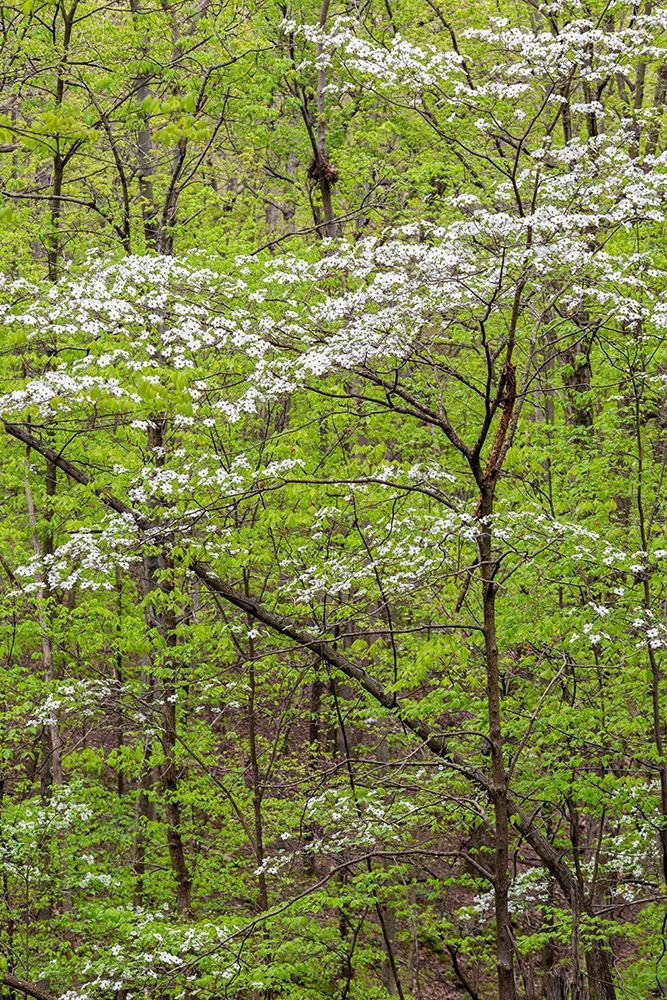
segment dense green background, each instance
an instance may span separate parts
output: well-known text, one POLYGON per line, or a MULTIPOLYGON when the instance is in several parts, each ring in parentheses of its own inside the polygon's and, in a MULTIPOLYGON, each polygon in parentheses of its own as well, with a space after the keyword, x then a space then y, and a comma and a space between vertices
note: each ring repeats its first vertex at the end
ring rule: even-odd
POLYGON ((664 251, 667 12, 662 3, 415 0, 328 5, 218 2, 28 3, 0 8, 0 251, 3 259, 0 478, 0 950, 7 996, 14 980, 67 1000, 231 998, 475 1000, 646 1000, 667 995, 667 693, 664 679, 667 438, 664 251), (493 900, 508 877, 513 991, 496 979, 499 939, 493 900), (489 669, 487 569, 478 566, 480 532, 491 538, 499 676, 489 669), (499 800, 513 802, 503 873, 498 856, 499 800), (319 24, 340 33, 337 48, 300 29, 319 24), (493 509, 483 516, 484 476, 494 484, 493 509), (498 692, 502 732, 494 737, 490 708, 498 692), (498 752, 504 768, 502 790, 492 774, 498 752), (516 366, 516 399, 506 385, 510 364, 516 366), (465 455, 479 441, 477 473, 465 455), (203 565, 224 587, 207 586, 203 565))

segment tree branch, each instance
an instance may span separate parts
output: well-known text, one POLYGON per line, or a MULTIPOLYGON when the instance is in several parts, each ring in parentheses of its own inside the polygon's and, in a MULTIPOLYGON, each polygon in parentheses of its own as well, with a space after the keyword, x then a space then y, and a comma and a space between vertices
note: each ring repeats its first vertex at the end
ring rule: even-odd
POLYGON ((33 984, 18 978, 10 973, 4 973, 2 981, 4 985, 17 990, 37 1000, 55 1000, 54 995, 43 989, 33 984))

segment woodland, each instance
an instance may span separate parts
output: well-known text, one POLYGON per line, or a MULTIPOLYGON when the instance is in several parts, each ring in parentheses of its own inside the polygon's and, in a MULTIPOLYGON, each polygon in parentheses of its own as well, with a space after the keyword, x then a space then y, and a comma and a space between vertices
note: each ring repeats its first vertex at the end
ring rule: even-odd
POLYGON ((0 992, 9 1000, 650 1000, 667 997, 667 8, 666 0, 8 0, 0 9, 0 992))

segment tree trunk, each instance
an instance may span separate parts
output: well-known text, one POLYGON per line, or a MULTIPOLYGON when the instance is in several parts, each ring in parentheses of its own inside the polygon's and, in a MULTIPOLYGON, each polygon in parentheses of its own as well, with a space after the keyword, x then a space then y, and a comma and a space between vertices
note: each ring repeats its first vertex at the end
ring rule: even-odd
MULTIPOLYGON (((494 897, 496 928, 496 953, 499 1000, 516 1000, 512 938, 508 896, 510 887, 509 854, 510 839, 507 772, 505 767, 501 712, 499 657, 496 632, 496 586, 494 578, 498 566, 493 555, 490 528, 485 524, 479 537, 478 547, 484 623, 484 654, 487 682, 487 702, 492 779, 492 791, 495 827, 494 897)), ((482 518, 489 517, 493 508, 493 492, 491 488, 482 496, 481 511, 482 518)))

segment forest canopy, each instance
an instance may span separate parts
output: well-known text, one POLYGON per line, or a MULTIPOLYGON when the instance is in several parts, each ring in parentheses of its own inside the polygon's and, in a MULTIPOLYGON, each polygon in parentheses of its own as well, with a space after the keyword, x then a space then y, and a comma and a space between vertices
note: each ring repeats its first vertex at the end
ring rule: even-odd
POLYGON ((256 0, 30 0, 0 5, 0 448, 0 977, 9 1000, 331 1000, 647 1000, 667 996, 667 250, 667 5, 661 0, 351 0, 256 0))

